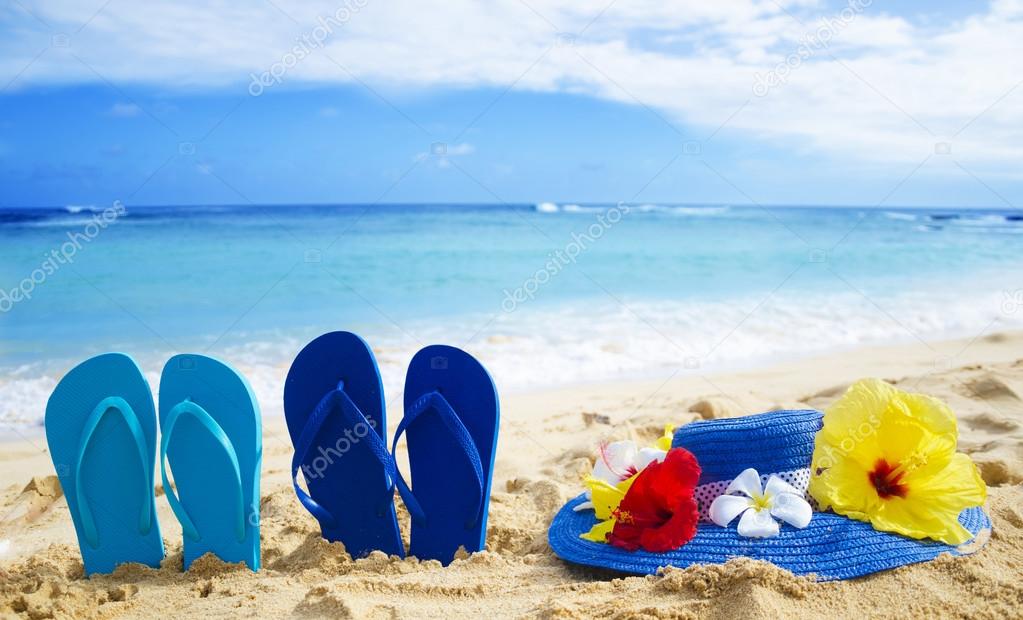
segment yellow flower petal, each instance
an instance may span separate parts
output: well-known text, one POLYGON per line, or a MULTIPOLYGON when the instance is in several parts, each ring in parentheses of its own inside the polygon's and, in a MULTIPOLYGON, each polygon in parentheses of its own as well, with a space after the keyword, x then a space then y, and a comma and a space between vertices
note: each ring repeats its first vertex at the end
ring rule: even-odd
POLYGON ((868 379, 853 384, 841 398, 825 411, 823 427, 817 436, 812 468, 827 468, 840 459, 853 458, 865 468, 870 467, 878 452, 877 435, 892 395, 892 387, 883 381, 868 379))
POLYGON ((864 517, 853 517, 853 512, 864 516, 875 510, 880 499, 869 479, 868 472, 855 461, 850 459, 842 459, 819 475, 812 476, 808 491, 817 501, 822 510, 832 509, 837 513, 861 520, 868 520, 864 517))
POLYGON ((655 447, 666 452, 671 449, 671 446, 675 429, 675 426, 670 424, 665 426, 663 435, 657 440, 654 447, 655 447))
POLYGON ((912 481, 913 489, 923 495, 932 496, 951 506, 958 512, 967 507, 981 505, 986 501, 986 486, 975 464, 968 455, 961 453, 956 453, 948 465, 938 474, 925 480, 912 481))
POLYGON ((916 528, 924 536, 952 544, 961 544, 973 536, 958 523, 958 516, 966 508, 983 505, 986 500, 986 486, 975 465, 968 455, 961 453, 956 453, 946 467, 930 477, 907 476, 907 484, 911 490, 907 500, 916 502, 922 511, 937 518, 938 523, 926 528, 917 523, 916 528))
POLYGON ((817 437, 837 446, 844 440, 851 435, 870 433, 857 433, 864 422, 870 423, 872 417, 879 426, 881 417, 887 408, 892 395, 893 386, 876 379, 866 379, 857 382, 848 388, 844 395, 827 409, 824 420, 824 426, 817 437))
POLYGON ((591 500, 594 506, 595 517, 599 520, 609 519, 618 506, 637 476, 634 475, 616 485, 612 485, 601 479, 589 477, 584 481, 591 492, 591 500))
POLYGON ((607 543, 607 537, 613 529, 615 522, 613 519, 608 519, 597 523, 586 533, 580 534, 580 538, 591 541, 601 543, 607 543))
POLYGON ((625 495, 631 487, 638 475, 636 474, 616 485, 612 485, 603 480, 593 477, 588 477, 585 481, 586 486, 590 489, 594 512, 598 521, 586 534, 580 534, 581 538, 595 542, 606 543, 607 536, 612 530, 615 524, 614 514, 625 495))
POLYGON ((899 392, 900 399, 905 405, 913 418, 919 420, 934 433, 947 435, 958 436, 957 423, 954 412, 941 400, 924 394, 908 393, 899 392))
MULTIPOLYGON (((913 469, 929 475, 936 473, 946 466, 956 453, 958 432, 954 414, 948 406, 940 400, 922 394, 901 394, 901 401, 905 404, 910 416, 906 422, 919 424, 926 432, 922 434, 915 449, 915 454, 909 453, 904 458, 917 460, 913 469), (920 457, 926 457, 926 462, 919 462, 920 457)), ((901 462, 903 458, 897 458, 893 453, 892 458, 901 462)))
POLYGON ((624 495, 615 487, 602 480, 590 477, 586 479, 585 483, 591 492, 591 500, 594 506, 595 517, 599 520, 608 519, 612 513, 617 507, 624 495))
POLYGON ((900 416, 888 416, 883 420, 877 442, 878 451, 871 455, 872 459, 883 458, 890 462, 902 462, 919 451, 921 445, 930 442, 928 437, 932 435, 923 424, 913 419, 900 416))
POLYGON ((970 539, 972 535, 955 521, 955 527, 948 526, 946 515, 934 514, 928 511, 927 506, 918 501, 899 498, 893 498, 883 503, 877 511, 869 516, 870 523, 879 531, 891 532, 918 539, 930 538, 951 544, 959 544, 970 539))

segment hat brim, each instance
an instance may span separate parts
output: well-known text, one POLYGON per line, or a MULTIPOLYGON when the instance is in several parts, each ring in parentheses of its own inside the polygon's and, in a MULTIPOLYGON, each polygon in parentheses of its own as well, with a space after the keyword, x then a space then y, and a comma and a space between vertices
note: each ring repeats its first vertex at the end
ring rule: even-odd
POLYGON ((804 530, 783 525, 777 537, 762 539, 738 536, 735 525, 723 527, 701 522, 695 537, 677 550, 664 553, 625 550, 606 544, 593 542, 579 538, 597 522, 592 510, 574 511, 574 507, 586 500, 581 494, 564 506, 555 517, 548 532, 549 544, 558 557, 573 563, 637 574, 655 574, 660 568, 670 566, 682 568, 695 564, 720 564, 738 556, 766 561, 798 575, 814 575, 821 581, 847 579, 910 564, 931 560, 943 553, 962 555, 976 551, 988 537, 977 535, 991 528, 991 521, 981 507, 965 509, 958 519, 974 536, 973 541, 957 546, 926 540, 919 540, 875 530, 869 523, 852 520, 832 513, 814 513, 810 523, 804 530))

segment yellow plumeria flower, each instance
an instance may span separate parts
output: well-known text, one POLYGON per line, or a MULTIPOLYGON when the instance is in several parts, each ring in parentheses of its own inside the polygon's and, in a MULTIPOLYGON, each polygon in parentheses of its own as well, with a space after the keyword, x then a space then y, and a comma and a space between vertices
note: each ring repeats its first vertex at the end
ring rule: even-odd
POLYGON ((955 414, 940 400, 924 395, 903 392, 880 380, 867 378, 856 383, 825 412, 822 430, 817 434, 808 491, 823 511, 828 509, 853 519, 870 522, 877 530, 897 533, 914 538, 929 538, 953 545, 969 541, 973 535, 958 522, 958 516, 965 508, 982 505, 986 499, 986 487, 971 458, 956 451, 958 434, 955 414))
POLYGON ((581 538, 595 542, 605 543, 608 535, 613 530, 616 520, 614 515, 619 505, 638 475, 638 473, 614 485, 595 477, 588 477, 585 482, 591 493, 591 499, 597 523, 587 533, 579 535, 581 538))
POLYGON ((655 443, 655 448, 666 452, 671 449, 671 446, 675 429, 674 425, 669 424, 665 426, 663 434, 655 443))

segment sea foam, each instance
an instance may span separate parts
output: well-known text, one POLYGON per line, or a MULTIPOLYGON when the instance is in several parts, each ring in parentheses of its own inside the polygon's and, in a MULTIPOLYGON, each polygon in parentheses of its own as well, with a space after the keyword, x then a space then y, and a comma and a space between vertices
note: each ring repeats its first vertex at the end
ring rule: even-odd
MULTIPOLYGON (((487 365, 502 393, 603 380, 665 377, 672 373, 705 373, 773 363, 777 361, 871 345, 950 337, 970 337, 997 330, 1023 327, 1023 311, 1014 315, 1003 312, 1004 290, 978 288, 938 293, 915 290, 892 296, 866 297, 858 293, 745 295, 718 301, 628 299, 593 299, 583 303, 535 304, 493 317, 472 314, 440 321, 412 322, 400 330, 382 324, 359 332, 372 344, 382 373, 388 402, 399 403, 407 364, 424 341, 462 345, 487 365), (486 324, 467 344, 465 326, 486 324)), ((275 333, 251 333, 248 342, 213 351, 246 375, 266 416, 281 416, 281 396, 287 368, 306 337, 275 333)), ((0 372, 0 421, 18 428, 40 425, 48 395, 72 361, 38 362, 0 372)), ((136 354, 156 394, 159 389, 159 368, 172 351, 150 351, 136 354)))

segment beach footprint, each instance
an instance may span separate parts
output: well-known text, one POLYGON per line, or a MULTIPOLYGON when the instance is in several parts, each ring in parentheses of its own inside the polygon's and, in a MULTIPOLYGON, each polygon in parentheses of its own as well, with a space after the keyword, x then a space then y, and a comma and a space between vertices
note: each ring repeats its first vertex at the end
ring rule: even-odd
POLYGON ((36 521, 42 516, 59 500, 63 497, 63 491, 56 475, 33 477, 24 488, 0 509, 0 532, 7 533, 36 521))
POLYGON ((1020 391, 1014 386, 1014 382, 992 373, 987 373, 963 381, 960 392, 966 397, 990 403, 993 407, 1005 409, 1007 413, 1023 414, 1023 400, 1020 396, 1020 391))
POLYGON ((1023 460, 1020 456, 1023 445, 1023 399, 1015 381, 1000 374, 988 372, 966 379, 957 386, 957 392, 981 405, 978 411, 959 416, 965 431, 961 437, 961 449, 971 455, 976 463, 985 482, 993 486, 1023 482, 1023 460))
POLYGON ((64 496, 57 476, 36 476, 19 492, 15 492, 12 498, 4 503, 0 509, 0 560, 7 559, 15 554, 18 535, 48 512, 54 504, 64 496))

